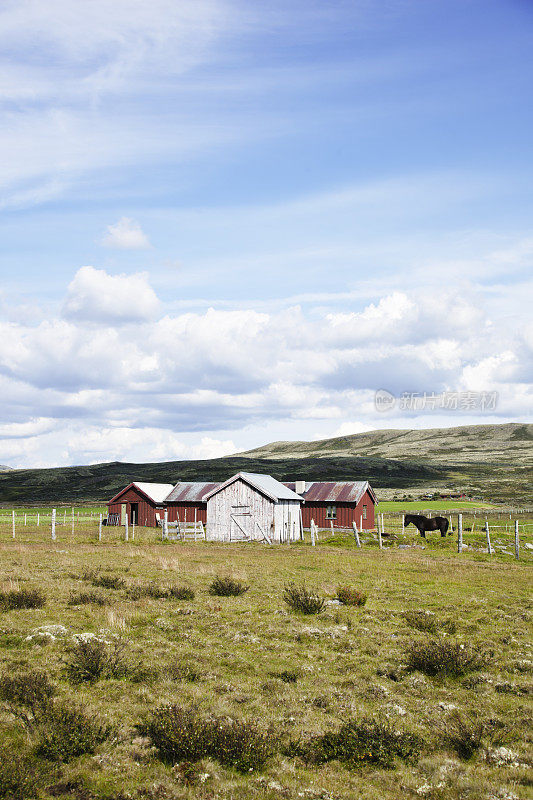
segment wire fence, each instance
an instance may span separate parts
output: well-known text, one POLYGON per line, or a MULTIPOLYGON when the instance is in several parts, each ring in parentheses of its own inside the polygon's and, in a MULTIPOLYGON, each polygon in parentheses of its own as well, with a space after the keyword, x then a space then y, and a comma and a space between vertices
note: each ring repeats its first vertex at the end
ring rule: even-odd
MULTIPOLYGON (((425 517, 444 516, 450 521, 448 535, 442 539, 439 531, 428 532, 426 543, 413 526, 404 526, 405 516, 398 512, 376 513, 375 526, 369 530, 357 530, 357 538, 354 529, 337 527, 332 522, 325 528, 304 529, 303 542, 309 544, 343 544, 348 546, 377 547, 384 549, 430 546, 436 546, 455 551, 459 549, 459 526, 461 551, 469 549, 516 556, 516 542, 521 555, 530 550, 533 556, 533 510, 484 510, 470 510, 459 512, 426 512, 425 517)), ((147 544, 165 541, 171 544, 176 542, 176 536, 165 537, 165 532, 160 528, 126 525, 106 525, 105 509, 5 509, 0 509, 0 542, 18 542, 22 544, 42 544, 52 541, 66 544, 135 542, 139 544, 147 544)))

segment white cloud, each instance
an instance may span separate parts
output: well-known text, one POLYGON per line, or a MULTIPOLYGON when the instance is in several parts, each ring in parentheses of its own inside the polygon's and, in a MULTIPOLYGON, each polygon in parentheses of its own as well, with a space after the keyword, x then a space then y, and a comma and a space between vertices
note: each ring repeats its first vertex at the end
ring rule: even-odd
MULTIPOLYGON (((82 267, 69 285, 62 319, 0 323, 0 390, 3 408, 3 426, 0 430, 0 463, 78 463, 117 459, 135 461, 217 457, 260 443, 268 430, 296 430, 305 438, 330 435, 332 419, 336 421, 336 436, 391 425, 390 418, 398 419, 399 405, 387 416, 375 411, 374 392, 381 387, 398 395, 403 391, 497 391, 501 401, 493 415, 499 420, 522 419, 531 412, 531 390, 524 380, 531 361, 528 330, 489 323, 482 296, 473 292, 442 292, 436 304, 421 291, 394 292, 375 298, 360 310, 335 314, 315 308, 307 312, 297 307, 269 314, 249 309, 157 316, 159 302, 144 274, 114 276, 93 267, 82 267)), ((402 424, 426 427, 432 413, 421 416, 405 412, 402 424)), ((457 411, 454 422, 459 425, 478 417, 457 411)))
POLYGON ((124 322, 138 322, 150 320, 156 315, 159 309, 159 301, 148 280, 147 273, 121 274, 114 276, 91 266, 84 266, 78 270, 68 288, 67 296, 63 308, 63 315, 67 318, 83 321, 90 321, 110 324, 124 322))
POLYGON ((150 247, 150 243, 147 236, 143 231, 139 223, 132 219, 127 217, 121 217, 118 222, 107 227, 107 233, 102 240, 102 244, 108 247, 122 249, 144 249, 150 247))

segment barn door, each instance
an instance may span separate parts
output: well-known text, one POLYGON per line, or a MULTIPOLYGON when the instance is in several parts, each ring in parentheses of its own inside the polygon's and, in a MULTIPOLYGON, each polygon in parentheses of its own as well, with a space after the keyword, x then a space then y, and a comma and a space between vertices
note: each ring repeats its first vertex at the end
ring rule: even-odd
POLYGON ((254 522, 250 506, 232 506, 230 516, 230 541, 250 541, 253 537, 253 532, 254 522))

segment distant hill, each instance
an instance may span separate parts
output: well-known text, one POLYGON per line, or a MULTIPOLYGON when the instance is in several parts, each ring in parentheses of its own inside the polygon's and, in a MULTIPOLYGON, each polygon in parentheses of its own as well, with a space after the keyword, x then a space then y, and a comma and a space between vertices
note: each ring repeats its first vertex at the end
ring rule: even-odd
POLYGON ((525 466, 533 466, 533 425, 510 423, 499 425, 482 425, 416 430, 387 429, 310 442, 277 442, 243 453, 246 457, 273 459, 303 457, 338 457, 371 456, 420 462, 421 458, 436 464, 469 464, 483 462, 502 462, 525 466))
POLYGON ((394 490, 401 494, 415 492, 462 490, 479 497, 518 503, 531 502, 531 478, 533 462, 533 425, 507 424, 424 430, 385 430, 311 442, 278 442, 234 456, 208 460, 138 464, 116 462, 87 466, 45 469, 11 470, 0 474, 0 503, 106 501, 132 480, 176 483, 180 480, 223 480, 239 471, 267 472, 280 480, 353 480, 368 479, 377 490, 394 490))
POLYGON ((3 472, 8 472, 13 470, 14 469, 6 465, 0 465, 0 473, 3 472))

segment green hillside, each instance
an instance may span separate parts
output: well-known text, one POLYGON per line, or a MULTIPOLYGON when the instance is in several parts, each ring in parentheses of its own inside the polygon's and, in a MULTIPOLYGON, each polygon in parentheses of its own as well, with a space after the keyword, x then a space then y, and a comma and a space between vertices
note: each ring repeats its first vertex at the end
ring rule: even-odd
POLYGON ((209 460, 139 464, 118 462, 63 468, 14 470, 0 474, 0 503, 105 501, 132 480, 175 483, 179 480, 223 480, 238 471, 268 472, 280 480, 348 480, 367 479, 385 497, 415 493, 461 490, 480 498, 523 504, 531 501, 531 480, 533 461, 533 425, 508 424, 414 431, 406 430, 378 431, 313 442, 279 442, 235 456, 209 460))

